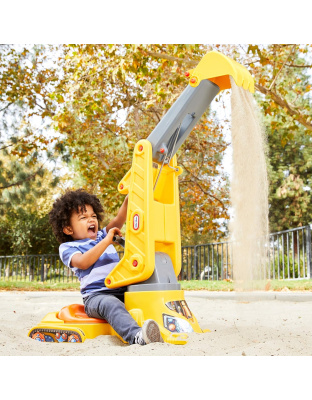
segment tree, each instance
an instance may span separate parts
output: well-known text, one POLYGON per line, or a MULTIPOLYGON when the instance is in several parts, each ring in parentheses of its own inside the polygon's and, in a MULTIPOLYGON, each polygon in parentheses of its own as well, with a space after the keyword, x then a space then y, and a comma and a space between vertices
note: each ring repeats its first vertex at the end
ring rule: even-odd
POLYGON ((56 63, 50 60, 52 52, 57 51, 51 46, 18 46, 0 45, 0 204, 0 224, 1 228, 0 249, 0 254, 11 254, 42 253, 57 249, 55 240, 48 224, 47 211, 43 214, 41 204, 51 204, 52 195, 59 181, 60 164, 67 158, 64 146, 58 141, 54 131, 50 129, 55 109, 58 105, 50 96, 59 80, 56 63))
POLYGON ((52 252, 56 252, 58 247, 57 242, 53 235, 48 220, 48 212, 52 206, 53 196, 60 188, 60 181, 58 177, 53 176, 51 172, 42 168, 38 174, 35 166, 31 166, 25 158, 21 163, 16 155, 2 156, 1 159, 4 164, 8 166, 8 170, 22 181, 23 177, 27 179, 21 184, 12 186, 1 191, 0 204, 0 255, 17 254, 40 254, 52 252))
MULTIPOLYGON (((64 152, 64 146, 58 142, 55 133, 49 129, 57 104, 50 96, 59 80, 56 63, 51 61, 49 55, 53 50, 53 46, 36 46, 30 47, 0 45, 0 148, 2 163, 0 173, 0 195, 2 190, 18 187, 29 188, 35 176, 42 176, 43 169, 49 164, 51 170, 53 164, 48 162, 54 160, 64 152), (26 168, 17 168, 16 159, 21 166, 24 162, 26 168), (11 155, 16 161, 10 162, 11 155), (7 162, 3 163, 3 157, 6 157, 7 162)), ((66 153, 63 158, 66 159, 66 153)))
POLYGON ((312 160, 311 141, 312 128, 311 121, 311 76, 308 72, 312 66, 309 60, 312 46, 294 45, 270 45, 260 50, 259 46, 249 47, 249 51, 257 54, 259 58, 255 74, 259 79, 256 86, 265 97, 261 94, 256 97, 263 111, 266 130, 268 137, 268 159, 270 184, 269 201, 270 207, 269 212, 270 228, 272 232, 303 226, 311 222, 311 164, 312 160))
MULTIPOLYGON (((247 51, 247 55, 252 54, 252 57, 248 57, 245 61, 252 69, 256 82, 255 88, 266 97, 263 103, 265 113, 277 117, 281 125, 284 121, 278 117, 282 111, 293 120, 293 128, 297 127, 301 125, 310 132, 312 131, 312 121, 310 109, 310 102, 306 99, 310 99, 311 81, 307 74, 303 74, 302 71, 312 70, 312 45, 301 45, 295 44, 287 45, 276 44, 267 46, 255 45, 249 45, 247 51)), ((278 126, 272 121, 275 128, 278 126)), ((289 135, 285 132, 286 137, 289 135)))
POLYGON ((311 178, 312 174, 312 138, 303 132, 298 132, 294 138, 289 140, 285 145, 282 144, 283 132, 273 132, 269 137, 270 148, 269 152, 270 172, 270 188, 269 199, 270 207, 269 214, 271 231, 274 232, 303 226, 311 223, 312 207, 312 193, 311 188, 312 182, 311 178))

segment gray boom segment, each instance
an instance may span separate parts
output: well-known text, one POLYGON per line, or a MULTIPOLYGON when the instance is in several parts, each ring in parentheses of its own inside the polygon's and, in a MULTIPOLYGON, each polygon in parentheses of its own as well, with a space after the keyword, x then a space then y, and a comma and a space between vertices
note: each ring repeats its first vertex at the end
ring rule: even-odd
POLYGON ((208 80, 203 80, 198 86, 194 88, 189 85, 186 88, 148 137, 147 140, 151 142, 153 151, 153 162, 161 163, 169 156, 170 160, 186 139, 196 124, 220 90, 217 85, 208 80), (159 151, 164 148, 164 152, 159 151))

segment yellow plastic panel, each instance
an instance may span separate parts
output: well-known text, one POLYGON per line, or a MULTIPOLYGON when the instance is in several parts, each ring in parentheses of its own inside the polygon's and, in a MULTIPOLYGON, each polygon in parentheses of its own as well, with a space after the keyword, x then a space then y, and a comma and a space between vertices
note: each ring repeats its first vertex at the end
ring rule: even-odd
POLYGON ((155 263, 155 252, 153 223, 152 225, 149 220, 152 211, 153 203, 153 186, 152 147, 150 142, 146 140, 140 140, 135 147, 133 157, 132 168, 121 182, 124 186, 121 189, 119 183, 119 190, 123 191, 126 187, 129 193, 126 227, 125 246, 124 256, 107 277, 105 281, 105 285, 110 288, 125 286, 148 279, 153 274, 155 263))
POLYGON ((155 230, 155 251, 163 252, 169 255, 173 264, 175 275, 178 276, 181 270, 181 249, 180 226, 179 188, 178 187, 178 176, 183 172, 182 168, 177 166, 177 159, 175 155, 171 160, 170 167, 166 166, 163 169, 156 187, 154 195, 154 226, 159 225, 155 230), (159 208, 161 204, 163 208, 159 208))
POLYGON ((192 70, 190 70, 190 77, 189 84, 193 87, 198 86, 201 80, 208 79, 215 83, 223 90, 231 87, 229 76, 232 76, 236 84, 253 93, 254 93, 254 81, 248 70, 243 66, 232 59, 216 51, 210 51, 200 61, 198 65, 192 70))
POLYGON ((155 200, 153 209, 154 211, 152 215, 153 227, 154 227, 155 241, 161 241, 164 239, 165 235, 165 205, 156 201, 155 200))
POLYGON ((130 169, 123 178, 120 182, 118 186, 118 189, 121 194, 128 194, 130 185, 131 173, 132 170, 130 169))
MULTIPOLYGON (((71 331, 77 333, 80 337, 82 343, 87 339, 93 339, 98 336, 103 335, 114 335, 116 336, 125 343, 126 343, 116 332, 108 323, 66 323, 62 320, 57 317, 58 312, 53 312, 46 315, 39 324, 32 328, 28 333, 28 337, 33 337, 34 332, 45 332, 49 333, 49 331, 56 332, 66 332, 71 331)), ((140 315, 137 310, 136 315, 140 315)))
POLYGON ((157 322, 160 328, 161 334, 165 342, 175 344, 185 344, 189 336, 185 333, 172 333, 164 327, 163 318, 163 314, 184 319, 189 322, 195 333, 203 333, 203 330, 201 329, 195 316, 192 313, 191 318, 187 319, 179 314, 169 309, 166 305, 167 302, 185 300, 184 294, 184 290, 167 290, 163 291, 159 291, 125 292, 125 305, 127 310, 135 317, 134 313, 131 313, 133 309, 141 311, 140 318, 144 317, 137 322, 141 327, 144 321, 151 318, 157 322))
POLYGON ((145 281, 153 274, 155 266, 155 251, 164 252, 170 256, 176 276, 180 273, 181 267, 180 213, 178 187, 178 177, 182 172, 182 168, 177 166, 176 155, 171 161, 170 166, 164 166, 158 180, 155 191, 154 186, 160 169, 153 168, 151 143, 146 140, 141 140, 135 146, 131 170, 125 176, 119 184, 119 191, 123 193, 129 193, 126 227, 125 246, 124 256, 107 277, 104 284, 110 288, 115 288, 145 281))

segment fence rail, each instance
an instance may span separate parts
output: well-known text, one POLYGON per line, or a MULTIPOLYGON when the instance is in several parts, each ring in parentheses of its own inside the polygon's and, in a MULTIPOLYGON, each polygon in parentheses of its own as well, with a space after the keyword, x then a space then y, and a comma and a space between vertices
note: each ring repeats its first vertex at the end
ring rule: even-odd
MULTIPOLYGON (((267 258, 268 262, 264 274, 265 279, 312 279, 311 246, 311 230, 310 226, 302 227, 283 231, 270 234, 267 246, 267 258)), ((233 279, 233 242, 223 242, 204 244, 193 246, 182 247, 182 266, 179 278, 183 280, 198 279, 218 280, 227 279, 233 279)))
MULTIPOLYGON (((311 264, 311 230, 310 225, 270 234, 268 246, 268 264, 265 273, 265 278, 274 279, 312 279, 311 264)), ((233 266, 232 243, 228 241, 190 246, 182 246, 181 251, 182 263, 180 272, 178 280, 220 280, 233 278, 233 266)), ((71 270, 62 263, 58 254, 49 254, 47 255, 22 255, 0 256, 0 280, 11 281, 57 282, 77 282, 78 280, 71 270)), ((119 251, 119 256, 123 257, 123 252, 119 251)))
POLYGON ((268 277, 272 279, 294 279, 311 278, 311 229, 309 225, 304 227, 287 230, 271 234, 270 239, 268 256, 269 260, 269 264, 268 277))
POLYGON ((229 279, 232 275, 233 266, 232 263, 232 242, 216 242, 218 243, 213 243, 182 247, 182 265, 181 272, 179 276, 179 280, 185 280, 198 279, 202 280, 206 279, 210 280, 229 279))
MULTIPOLYGON (((48 282, 55 283, 60 282, 65 283, 74 282, 78 282, 78 279, 70 268, 67 268, 62 262, 58 254, 46 254, 44 255, 18 255, 0 256, 0 281, 21 281, 44 282, 48 282)), ((120 257, 124 252, 118 252, 120 257)))

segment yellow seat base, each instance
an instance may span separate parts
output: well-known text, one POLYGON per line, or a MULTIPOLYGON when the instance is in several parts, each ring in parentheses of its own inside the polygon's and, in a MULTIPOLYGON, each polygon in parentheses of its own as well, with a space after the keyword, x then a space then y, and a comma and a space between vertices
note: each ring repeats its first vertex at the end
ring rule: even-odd
POLYGON ((88 317, 84 310, 84 306, 79 304, 73 304, 63 308, 58 312, 52 312, 47 314, 38 325, 34 327, 29 331, 28 336, 36 340, 44 342, 55 342, 60 343, 64 342, 81 343, 88 339, 92 339, 101 335, 115 335, 122 339, 106 321, 101 319, 93 318, 88 317))
MULTIPOLYGON (((188 307, 184 298, 184 291, 180 290, 167 291, 157 291, 125 292, 125 305, 127 309, 139 326, 142 326, 145 320, 149 319, 153 319, 158 323, 164 342, 175 344, 186 344, 188 339, 187 332, 205 333, 200 327, 195 316, 193 315, 188 307)), ((34 327, 28 332, 28 336, 33 339, 43 342, 53 342, 60 343, 64 342, 73 343, 82 343, 87 339, 93 339, 98 336, 103 335, 115 335, 121 340, 126 343, 105 320, 88 317, 84 310, 84 306, 79 304, 73 304, 63 308, 58 312, 52 312, 47 314, 38 325, 34 327)))

